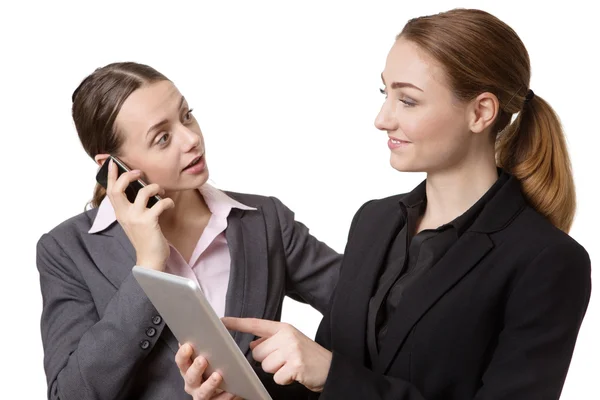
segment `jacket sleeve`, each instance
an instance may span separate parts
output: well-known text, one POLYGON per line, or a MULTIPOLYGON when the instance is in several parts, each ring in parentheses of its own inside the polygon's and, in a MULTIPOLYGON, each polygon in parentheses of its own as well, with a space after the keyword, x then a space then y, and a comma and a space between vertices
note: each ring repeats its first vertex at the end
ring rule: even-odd
MULTIPOLYGON (((320 324, 316 334, 315 341, 324 347, 330 350, 332 345, 331 344, 331 331, 330 327, 331 321, 331 307, 334 301, 335 293, 331 295, 329 304, 322 320, 320 324)), ((349 243, 353 233, 355 227, 360 217, 361 213, 366 206, 374 200, 372 200, 363 204, 355 214, 351 222, 350 228, 349 230, 347 243, 349 243)), ((341 265, 340 267, 340 274, 341 272, 341 265)))
POLYGON ((127 277, 108 304, 101 317, 97 312, 91 293, 78 269, 53 236, 46 234, 37 243, 37 265, 39 273, 43 304, 41 323, 41 329, 44 352, 44 364, 48 387, 48 400, 117 399, 128 398, 128 381, 150 352, 164 327, 164 321, 155 318, 158 314, 131 273, 127 277), (146 333, 150 326, 156 331, 150 336, 146 333))
POLYGON ((475 397, 477 400, 490 399, 509 399, 514 400, 538 398, 543 399, 559 399, 571 360, 579 329, 587 309, 591 291, 591 264, 587 253, 577 242, 571 241, 562 245, 549 247, 542 251, 526 269, 519 278, 510 295, 506 306, 504 328, 500 334, 497 347, 490 364, 483 376, 483 385, 475 397))
POLYGON ((293 212, 277 199, 272 197, 281 228, 283 244, 286 256, 287 266, 287 273, 286 294, 294 299, 308 303, 323 314, 327 309, 333 290, 337 284, 342 256, 310 234, 308 228, 300 222, 295 221, 293 212))

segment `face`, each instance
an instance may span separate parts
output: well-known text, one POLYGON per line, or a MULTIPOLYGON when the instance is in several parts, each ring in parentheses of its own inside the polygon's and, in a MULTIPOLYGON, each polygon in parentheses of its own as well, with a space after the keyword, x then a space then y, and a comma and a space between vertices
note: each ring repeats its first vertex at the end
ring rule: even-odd
POLYGON ((133 92, 123 103, 115 122, 118 134, 124 136, 123 146, 120 150, 120 159, 131 168, 141 170, 145 181, 158 184, 167 192, 198 188, 208 180, 208 170, 204 156, 205 150, 202 134, 198 123, 192 114, 187 102, 171 81, 162 81, 141 87, 133 92))
POLYGON ((393 45, 388 55, 382 76, 384 87, 385 100, 375 121, 376 127, 389 135, 388 146, 391 151, 391 166, 400 171, 426 172, 430 173, 452 167, 464 160, 470 147, 471 132, 469 126, 469 107, 456 99, 447 84, 443 71, 436 61, 423 52, 413 43, 401 38, 393 45))

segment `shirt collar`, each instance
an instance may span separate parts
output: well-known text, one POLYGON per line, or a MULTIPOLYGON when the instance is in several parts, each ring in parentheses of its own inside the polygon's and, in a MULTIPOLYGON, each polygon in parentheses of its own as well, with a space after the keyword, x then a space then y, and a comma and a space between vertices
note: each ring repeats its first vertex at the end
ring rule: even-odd
MULTIPOLYGON (((510 176, 502 169, 498 167, 498 179, 479 200, 464 213, 456 218, 452 221, 438 228, 443 228, 451 226, 456 229, 459 236, 471 225, 485 206, 508 180, 510 176)), ((426 180, 425 180, 409 193, 400 199, 400 204, 409 210, 418 211, 418 217, 424 212, 427 201, 426 194, 426 180), (413 209, 417 206, 417 210, 413 209)))
MULTIPOLYGON (((204 184, 198 189, 205 201, 212 214, 223 218, 227 218, 232 208, 244 210, 257 210, 255 208, 245 205, 232 198, 222 191, 207 184, 204 184)), ((94 221, 88 233, 92 234, 100 232, 106 229, 116 221, 116 217, 114 209, 108 197, 105 197, 100 204, 94 221)))

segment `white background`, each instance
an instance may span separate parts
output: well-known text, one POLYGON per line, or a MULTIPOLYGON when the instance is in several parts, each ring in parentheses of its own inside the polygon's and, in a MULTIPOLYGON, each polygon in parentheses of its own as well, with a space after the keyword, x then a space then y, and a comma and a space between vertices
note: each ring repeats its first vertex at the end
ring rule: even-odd
MULTIPOLYGON (((372 124, 383 99, 378 90, 387 51, 407 19, 460 6, 485 8, 515 28, 530 52, 533 74, 531 87, 558 111, 567 133, 579 196, 579 209, 571 235, 588 249, 593 262, 600 256, 594 232, 599 224, 596 190, 597 181, 598 116, 597 42, 600 30, 591 6, 575 0, 559 4, 518 1, 371 1, 345 2, 309 1, 251 1, 203 2, 60 2, 2 2, 0 9, 1 147, 2 277, 0 281, 1 348, 0 359, 2 398, 43 399, 46 389, 39 325, 41 300, 34 248, 39 236, 64 220, 82 211, 92 192, 96 167, 81 148, 70 116, 71 94, 82 79, 94 69, 114 61, 135 61, 149 64, 170 77, 189 100, 205 134, 212 183, 223 189, 277 196, 322 240, 342 252, 352 215, 365 200, 408 191, 424 177, 420 174, 402 174, 390 168, 386 134, 377 131, 372 124)), ((580 400, 600 398, 598 385, 600 321, 598 298, 594 293, 582 328, 562 398, 580 400)), ((312 337, 320 319, 315 310, 286 300, 283 317, 312 337)))

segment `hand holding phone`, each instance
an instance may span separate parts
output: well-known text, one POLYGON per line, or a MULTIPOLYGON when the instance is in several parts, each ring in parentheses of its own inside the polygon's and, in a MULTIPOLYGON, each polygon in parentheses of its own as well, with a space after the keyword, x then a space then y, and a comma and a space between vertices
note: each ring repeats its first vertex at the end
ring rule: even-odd
MULTIPOLYGON (((123 162, 116 157, 110 155, 99 170, 96 176, 97 182, 107 190, 108 171, 109 161, 112 159, 116 166, 118 171, 117 178, 121 176, 122 174, 130 171, 130 168, 126 166, 123 162)), ((125 190, 125 194, 130 202, 134 204, 138 192, 147 185, 143 180, 137 179, 129 184, 125 190)), ((151 208, 155 204, 162 199, 158 194, 150 197, 147 203, 147 208, 151 208)))
MULTIPOLYGON (((116 217, 136 251, 137 265, 160 271, 164 271, 166 261, 170 253, 170 248, 159 224, 159 218, 164 210, 174 207, 173 199, 167 198, 161 199, 158 195, 160 188, 157 184, 146 185, 140 178, 140 171, 129 171, 127 167, 123 165, 126 170, 118 176, 119 164, 115 163, 116 159, 112 157, 106 160, 102 168, 106 168, 106 184, 107 194, 114 209, 116 217), (156 201, 151 208, 148 205, 152 197, 156 197, 156 201), (135 190, 135 196, 132 203, 130 198, 133 194, 131 190, 135 190), (142 188, 136 188, 136 181, 140 182, 142 188)), ((103 178, 99 171, 100 178, 99 183, 103 178)))

